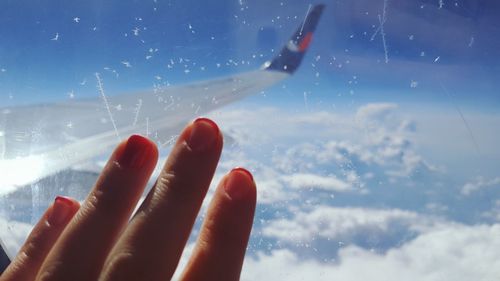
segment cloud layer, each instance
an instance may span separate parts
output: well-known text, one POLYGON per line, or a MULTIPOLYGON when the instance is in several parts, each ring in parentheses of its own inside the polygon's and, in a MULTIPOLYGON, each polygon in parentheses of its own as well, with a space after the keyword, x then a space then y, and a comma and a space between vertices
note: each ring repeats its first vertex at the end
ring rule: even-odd
POLYGON ((214 117, 233 133, 234 142, 231 151, 238 151, 236 161, 231 160, 231 152, 226 153, 222 161, 246 163, 252 168, 258 182, 260 209, 251 245, 242 280, 365 280, 386 280, 391 279, 414 280, 492 280, 499 275, 498 266, 499 254, 492 245, 498 245, 499 224, 489 224, 485 218, 495 221, 499 216, 500 205, 492 200, 478 199, 470 204, 482 203, 484 210, 461 207, 464 197, 484 189, 491 190, 496 184, 496 178, 489 180, 482 178, 461 183, 448 168, 434 164, 420 153, 418 140, 426 136, 417 136, 420 127, 428 124, 411 120, 395 103, 375 103, 358 107, 354 113, 341 115, 325 111, 301 114, 285 112, 271 107, 254 112, 238 109, 219 113, 214 117), (468 221, 473 221, 475 225, 467 225, 468 221))
POLYGON ((364 280, 406 280, 410 281, 425 280, 431 281, 446 280, 468 281, 475 280, 495 281, 500 275, 500 224, 490 226, 486 225, 473 226, 453 225, 432 229, 400 247, 394 248, 383 254, 378 254, 371 251, 354 246, 348 246, 340 251, 338 261, 320 261, 302 258, 297 254, 287 249, 276 250, 268 254, 261 252, 254 258, 250 258, 246 261, 242 280, 351 280, 355 281, 364 280))
MULTIPOLYGON (((226 145, 210 191, 201 211, 205 211, 215 185, 226 172, 235 166, 243 166, 252 170, 258 186, 258 208, 243 273, 242 280, 386 280, 391 279, 414 280, 492 280, 499 275, 500 247, 500 203, 498 199, 498 177, 479 177, 463 180, 447 167, 436 165, 421 152, 419 146, 423 137, 416 137, 425 123, 416 121, 407 113, 403 113, 399 105, 392 103, 374 103, 360 106, 351 113, 342 114, 326 111, 298 113, 272 108, 262 108, 255 110, 232 108, 213 113, 214 117, 230 140, 226 145)), ((8 229, 9 240, 3 241, 11 251, 16 251, 29 230, 31 225, 8 221, 0 221, 0 226, 15 226, 15 230, 8 229)), ((197 222, 182 264, 186 261, 200 225, 201 217, 197 222)))

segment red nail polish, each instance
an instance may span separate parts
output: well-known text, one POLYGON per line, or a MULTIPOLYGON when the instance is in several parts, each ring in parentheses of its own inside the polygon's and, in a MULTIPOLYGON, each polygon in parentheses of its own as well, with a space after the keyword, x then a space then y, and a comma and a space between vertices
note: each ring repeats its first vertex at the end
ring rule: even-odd
POLYGON ((214 144, 219 135, 219 128, 215 122, 207 118, 198 118, 193 122, 191 130, 190 135, 186 140, 189 147, 193 150, 199 152, 204 150, 214 144))
POLYGON ((235 167, 237 168, 232 169, 228 176, 228 177, 224 185, 224 188, 226 192, 232 199, 237 200, 244 198, 247 194, 249 190, 254 184, 253 176, 249 171, 245 169, 240 167, 235 167))
POLYGON ((232 169, 231 172, 233 172, 237 171, 245 173, 250 179, 252 183, 254 181, 253 176, 247 169, 240 167, 236 167, 232 169))
POLYGON ((57 226, 64 224, 70 217, 71 213, 71 209, 73 204, 73 202, 70 198, 61 196, 57 196, 54 201, 51 212, 48 217, 47 219, 50 225, 57 226))
POLYGON ((117 161, 122 167, 129 168, 140 168, 146 163, 149 156, 152 150, 150 142, 146 138, 139 135, 132 135, 128 139, 124 149, 118 157, 117 161))

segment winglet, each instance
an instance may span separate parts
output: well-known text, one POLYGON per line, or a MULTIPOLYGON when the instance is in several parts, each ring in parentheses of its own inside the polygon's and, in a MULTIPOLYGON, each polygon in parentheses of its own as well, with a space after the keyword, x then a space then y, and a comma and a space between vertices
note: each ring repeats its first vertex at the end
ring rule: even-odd
POLYGON ((265 69, 275 71, 282 71, 290 74, 294 73, 299 66, 308 47, 312 39, 313 33, 315 30, 325 5, 319 4, 311 8, 304 21, 293 35, 277 57, 276 57, 270 62, 268 62, 264 65, 265 69))

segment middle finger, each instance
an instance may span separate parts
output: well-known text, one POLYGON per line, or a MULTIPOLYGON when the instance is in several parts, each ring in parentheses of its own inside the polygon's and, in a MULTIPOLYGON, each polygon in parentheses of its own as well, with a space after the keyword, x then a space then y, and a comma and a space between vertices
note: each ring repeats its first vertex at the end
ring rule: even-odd
POLYGON ((222 137, 216 124, 209 119, 201 118, 196 120, 185 129, 174 147, 154 187, 148 195, 131 222, 112 251, 104 269, 104 273, 101 280, 169 280, 174 272, 194 222, 212 178, 222 149, 222 137))

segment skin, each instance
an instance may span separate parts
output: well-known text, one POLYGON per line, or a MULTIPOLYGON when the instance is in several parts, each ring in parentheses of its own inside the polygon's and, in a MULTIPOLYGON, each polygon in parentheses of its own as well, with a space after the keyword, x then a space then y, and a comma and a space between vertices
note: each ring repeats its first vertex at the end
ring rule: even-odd
MULTIPOLYGON (((26 280, 49 281, 76 280, 98 280, 102 281, 125 280, 168 280, 172 278, 216 168, 222 148, 222 135, 213 121, 201 117, 187 126, 181 134, 152 189, 133 217, 129 219, 156 165, 159 154, 154 143, 140 136, 134 136, 123 142, 116 148, 87 198, 81 206, 74 200, 69 198, 57 199, 48 209, 34 228, 18 255, 0 277, 0 281, 26 280)), ((179 280, 239 280, 242 265, 254 215, 256 200, 256 188, 251 174, 241 167, 229 172, 221 181, 216 190, 203 224, 194 251, 179 280)))

